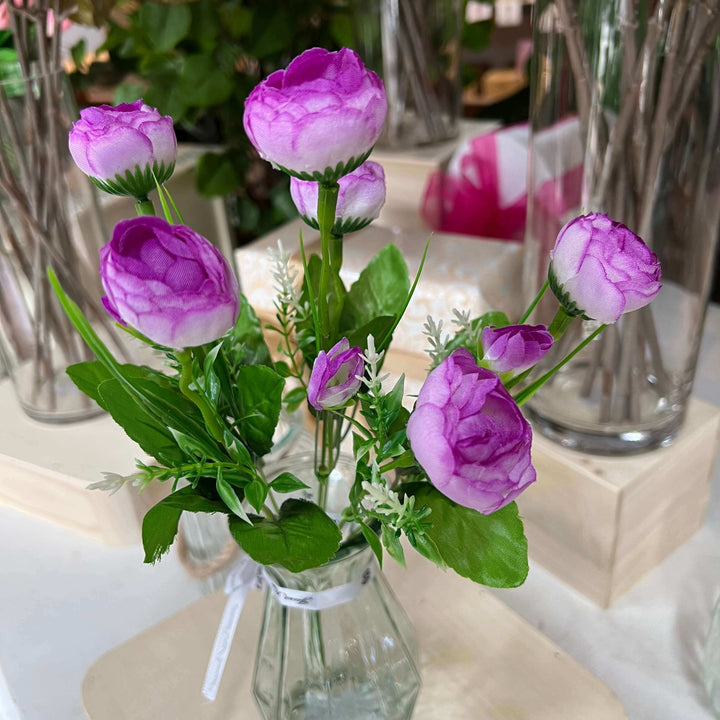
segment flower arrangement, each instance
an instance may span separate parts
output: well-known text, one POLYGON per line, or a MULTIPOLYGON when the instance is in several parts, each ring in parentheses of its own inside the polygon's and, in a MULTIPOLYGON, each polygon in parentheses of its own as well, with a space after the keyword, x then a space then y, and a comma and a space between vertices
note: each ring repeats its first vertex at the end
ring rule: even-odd
MULTIPOLYGON (((321 231, 321 256, 302 253, 304 275, 299 283, 282 248, 275 255, 277 332, 282 360, 273 361, 258 320, 222 256, 192 229, 172 222, 171 201, 158 176, 158 160, 172 167, 170 127, 143 105, 86 110, 69 137, 75 158, 104 187, 136 191, 139 214, 152 211, 146 185, 133 185, 132 179, 154 177, 167 219, 144 215, 118 223, 100 258, 105 307, 122 326, 166 355, 167 372, 116 362, 56 281, 54 285, 68 314, 98 359, 71 367, 68 372, 76 384, 107 411, 157 464, 138 463, 138 471, 129 477, 111 476, 103 487, 171 480, 174 490, 146 514, 142 528, 146 562, 155 562, 173 543, 182 511, 226 514, 231 532, 245 553, 261 565, 279 565, 295 573, 327 563, 350 538, 364 537, 382 564, 384 552, 403 563, 401 537, 426 558, 476 582, 507 588, 522 584, 527 574, 527 544, 514 499, 537 478, 531 460, 532 433, 519 408, 558 368, 533 379, 535 365, 578 315, 612 323, 620 314, 649 303, 659 290, 659 265, 638 236, 604 216, 580 217, 563 229, 553 255, 550 278, 517 325, 496 311, 474 319, 457 310, 458 331, 450 338, 430 317, 426 326, 432 367, 411 411, 404 406, 404 377, 389 385, 382 371, 383 359, 420 277, 411 280, 400 252, 391 244, 374 257, 349 289, 341 281, 343 234, 369 223, 378 213, 384 197, 383 170, 366 159, 382 128, 386 107, 382 83, 350 49, 334 53, 312 48, 260 84, 246 101, 245 126, 260 155, 294 177, 292 193, 304 218, 321 231), (297 495, 308 486, 292 472, 269 476, 265 464, 282 407, 293 409, 305 402, 317 425, 314 500, 297 495), (338 517, 329 516, 327 488, 348 428, 352 433, 356 472, 338 517), (549 328, 524 324, 548 285, 559 299, 558 313, 549 328)), ((559 364, 563 364, 605 327, 601 325, 559 364)))

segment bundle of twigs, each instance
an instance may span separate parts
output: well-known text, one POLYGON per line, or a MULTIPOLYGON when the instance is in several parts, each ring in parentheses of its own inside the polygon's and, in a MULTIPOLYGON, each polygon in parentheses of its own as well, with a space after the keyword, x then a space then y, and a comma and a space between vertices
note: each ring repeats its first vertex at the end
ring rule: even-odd
POLYGON ((91 316, 108 327, 112 324, 98 312, 97 253, 102 237, 87 238, 95 246, 88 248, 69 209, 67 132, 71 120, 65 78, 60 63, 60 27, 68 12, 61 9, 59 0, 20 0, 8 3, 11 30, 19 68, 18 79, 0 84, 0 323, 11 346, 9 362, 32 370, 23 374, 25 384, 31 384, 24 404, 39 405, 50 414, 58 403, 54 379, 63 376, 66 365, 88 358, 86 349, 59 307, 47 280, 46 268, 52 266, 65 287, 91 316))
MULTIPOLYGON (((671 180, 694 205, 688 225, 680 230, 688 239, 681 253, 694 244, 714 243, 720 183, 710 198, 707 189, 712 160, 717 151, 720 90, 709 93, 708 117, 696 118, 694 100, 709 59, 717 65, 718 55, 714 50, 720 30, 720 0, 653 0, 643 5, 648 17, 640 12, 641 0, 619 0, 619 45, 612 50, 620 53, 619 104, 609 109, 603 97, 607 80, 600 65, 608 59, 601 51, 591 54, 585 39, 574 0, 555 0, 552 9, 555 25, 563 34, 573 78, 585 157, 582 208, 606 212, 638 233, 653 248, 659 218, 654 218, 662 163, 675 146, 686 152, 692 146, 694 155, 677 164, 687 170, 671 180)), ((581 394, 587 398, 598 387, 601 394, 600 423, 642 421, 641 395, 651 377, 655 395, 666 396, 671 382, 662 359, 652 311, 646 308, 623 319, 621 325, 610 329, 595 345, 595 352, 582 384, 581 394)), ((699 262, 692 268, 686 258, 682 284, 702 298, 708 292, 710 265, 699 262)), ((604 36, 604 42, 612 48, 618 38, 604 36)), ((694 254, 699 258, 709 257, 699 246, 694 254)), ((711 68, 717 84, 719 67, 711 68)), ((664 267, 666 278, 674 268, 664 267)), ((602 3, 587 6, 597 10, 602 3)))

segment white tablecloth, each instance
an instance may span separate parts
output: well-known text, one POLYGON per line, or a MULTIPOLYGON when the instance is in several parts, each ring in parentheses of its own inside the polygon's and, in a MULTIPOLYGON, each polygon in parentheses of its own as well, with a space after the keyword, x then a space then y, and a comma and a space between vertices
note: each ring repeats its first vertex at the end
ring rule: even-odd
MULTIPOLYGON (((114 548, 101 545, 5 507, 0 507, 0 668, 23 720, 80 720, 84 717, 80 697, 80 684, 88 666, 103 653, 200 597, 199 586, 187 577, 172 554, 153 567, 143 565, 141 547, 114 548)), ((618 601, 610 610, 601 610, 534 563, 525 586, 497 593, 504 601, 616 691, 631 720, 712 720, 701 679, 703 645, 715 599, 720 593, 720 462, 716 462, 713 491, 706 523, 695 536, 618 601)), ((720 406, 720 307, 710 308, 696 385, 696 395, 720 406)), ((10 704, 0 688, 0 719, 11 718, 10 704)))

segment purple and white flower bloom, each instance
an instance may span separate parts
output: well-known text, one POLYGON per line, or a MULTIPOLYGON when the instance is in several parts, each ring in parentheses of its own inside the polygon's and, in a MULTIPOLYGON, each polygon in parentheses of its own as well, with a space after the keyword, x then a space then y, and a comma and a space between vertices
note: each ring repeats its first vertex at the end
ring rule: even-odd
POLYGON ((549 351, 553 344, 553 337, 544 325, 531 326, 527 325, 510 325, 503 327, 488 326, 482 329, 481 340, 483 351, 483 361, 489 369, 498 374, 511 372, 518 374, 533 366, 549 351))
POLYGON ((573 219, 561 229, 552 253, 549 274, 550 287, 569 315, 580 315, 606 324, 616 322, 622 314, 641 308, 649 304, 660 290, 661 268, 657 257, 638 236, 625 226, 604 214, 593 213, 573 219))
POLYGON ((361 347, 350 347, 348 339, 343 338, 327 352, 321 350, 314 362, 308 385, 308 401, 318 411, 342 407, 353 398, 360 388, 365 367, 361 347))
POLYGON ((158 111, 139 100, 131 104, 121 104, 114 107, 106 105, 87 108, 80 112, 80 120, 75 122, 69 134, 69 148, 76 165, 107 193, 143 198, 156 187, 153 172, 159 183, 163 183, 172 175, 177 155, 177 145, 172 118, 160 115, 158 111))
POLYGON ((454 502, 486 514, 493 513, 513 500, 537 478, 531 462, 532 431, 516 403, 495 373, 477 365, 471 353, 464 349, 458 349, 431 371, 421 389, 413 412, 407 424, 407 437, 416 458, 435 487, 454 502))
POLYGON ((388 108, 383 83, 375 73, 365 68, 359 56, 347 47, 335 53, 319 48, 311 48, 295 58, 286 69, 276 71, 255 87, 245 102, 244 125, 247 135, 263 159, 301 179, 331 182, 355 169, 366 159, 381 132, 388 108))
POLYGON ((106 294, 102 301, 110 314, 118 321, 134 328, 154 342, 164 346, 178 349, 197 346, 216 340, 234 326, 239 310, 239 294, 238 283, 227 261, 216 247, 198 233, 183 225, 171 225, 164 220, 153 216, 143 216, 119 222, 115 227, 112 238, 100 251, 100 274, 106 294))
MULTIPOLYGON (((340 235, 356 231, 366 226, 378 217, 385 202, 386 189, 384 171, 380 164, 371 161, 367 161, 352 172, 340 178, 335 220, 332 230, 333 234, 340 235)), ((313 228, 318 229, 318 183, 314 181, 306 181, 291 177, 290 190, 292 198, 303 220, 313 228)))

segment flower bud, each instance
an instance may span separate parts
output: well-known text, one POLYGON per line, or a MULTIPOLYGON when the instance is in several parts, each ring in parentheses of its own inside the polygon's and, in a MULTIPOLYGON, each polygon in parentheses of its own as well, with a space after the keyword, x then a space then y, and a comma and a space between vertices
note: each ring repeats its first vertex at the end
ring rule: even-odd
POLYGON ((361 347, 351 347, 347 338, 343 338, 327 352, 321 350, 313 365, 308 385, 308 401, 317 410, 335 409, 344 405, 360 390, 362 376, 364 372, 364 361, 361 354, 361 347))
POLYGON ((490 326, 483 328, 481 336, 481 342, 484 354, 483 361, 491 370, 499 374, 509 372, 520 373, 536 364, 549 350, 553 344, 553 338, 544 325, 531 326, 527 325, 512 325, 498 328, 490 326))
MULTIPOLYGON (((340 178, 338 182, 339 188, 334 224, 332 230, 335 235, 343 235, 365 227, 378 217, 385 201, 385 178, 382 166, 372 161, 367 161, 354 171, 340 178)), ((313 228, 318 229, 318 183, 313 181, 305 181, 292 177, 290 183, 291 196, 303 220, 313 228)))
POLYGON ((387 103, 383 84, 375 73, 365 68, 359 56, 347 47, 335 53, 319 48, 311 48, 295 58, 286 69, 276 71, 255 87, 245 102, 244 125, 248 137, 262 158, 291 175, 306 180, 332 182, 355 169, 366 159, 381 132, 387 109, 387 103))
POLYGON ((165 220, 152 216, 143 216, 119 222, 115 227, 112 238, 101 250, 100 273, 106 295, 102 301, 109 313, 123 324, 131 326, 158 344, 178 349, 197 346, 216 340, 234 326, 239 310, 239 291, 237 282, 226 259, 209 241, 186 226, 168 224, 165 220))
POLYGON ((574 219, 561 229, 552 253, 548 276, 551 289, 569 315, 578 315, 604 323, 615 323, 622 314, 647 306, 659 292, 661 269, 657 257, 636 234, 626 227, 603 214, 592 213, 574 219))
POLYGON ((157 110, 139 100, 131 104, 123 104, 113 107, 106 105, 82 109, 80 121, 75 122, 69 134, 69 147, 73 158, 79 168, 91 178, 96 185, 108 193, 143 198, 156 187, 155 177, 160 184, 164 182, 173 174, 177 153, 177 145, 172 119, 168 116, 161 116, 157 110))

